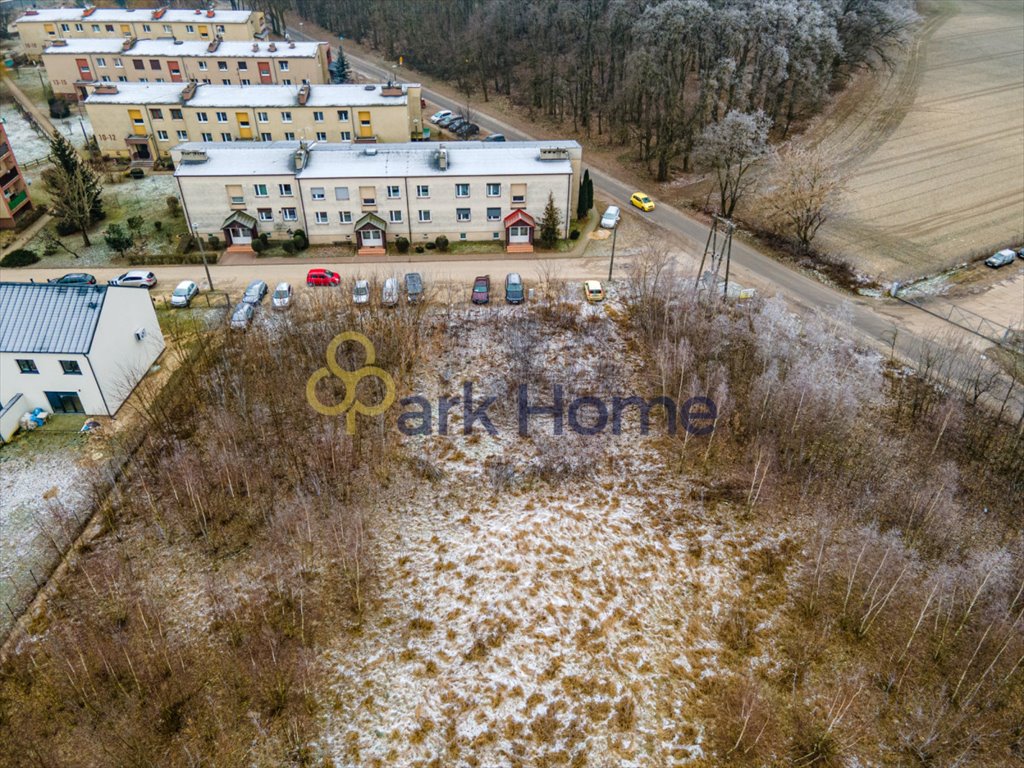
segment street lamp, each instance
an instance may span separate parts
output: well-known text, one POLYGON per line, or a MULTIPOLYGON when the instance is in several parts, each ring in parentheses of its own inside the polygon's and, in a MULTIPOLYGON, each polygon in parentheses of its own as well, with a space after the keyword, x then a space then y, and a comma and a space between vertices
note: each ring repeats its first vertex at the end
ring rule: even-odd
POLYGON ((210 292, 214 290, 214 286, 210 272, 202 240, 199 234, 198 226, 195 226, 193 230, 200 250, 210 292))
POLYGON ((616 242, 617 230, 617 226, 618 222, 616 222, 612 230, 613 231, 611 255, 609 269, 608 280, 609 284, 612 280, 612 274, 614 262, 614 257, 616 242))

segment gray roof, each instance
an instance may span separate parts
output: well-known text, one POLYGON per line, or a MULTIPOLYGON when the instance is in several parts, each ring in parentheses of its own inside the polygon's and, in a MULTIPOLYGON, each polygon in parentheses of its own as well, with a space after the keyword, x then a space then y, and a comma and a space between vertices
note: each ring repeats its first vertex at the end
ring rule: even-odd
POLYGON ((0 282, 0 353, 46 353, 85 354, 89 353, 106 294, 107 286, 67 286, 43 284, 0 282))

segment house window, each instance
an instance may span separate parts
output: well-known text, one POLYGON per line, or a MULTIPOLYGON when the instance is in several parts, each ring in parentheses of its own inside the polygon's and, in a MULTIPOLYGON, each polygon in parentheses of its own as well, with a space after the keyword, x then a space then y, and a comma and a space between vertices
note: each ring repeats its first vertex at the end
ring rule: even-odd
POLYGON ((123 68, 123 63, 121 58, 114 58, 113 60, 113 64, 115 68, 123 68))
POLYGON ((208 122, 208 118, 207 113, 203 112, 196 112, 196 118, 199 123, 204 123, 208 122))
POLYGON ((501 194, 501 183, 488 183, 486 189, 486 195, 489 197, 499 197, 501 194))
POLYGON ((273 222, 273 216, 272 209, 266 208, 257 208, 258 217, 259 221, 266 222, 273 222))
POLYGON ((318 141, 322 141, 326 142, 327 140, 327 133, 325 132, 316 132, 316 140, 318 141))
POLYGON ((162 110, 158 108, 150 108, 150 115, 152 119, 158 120, 163 119, 162 110))
POLYGON ((161 68, 161 63, 159 59, 150 59, 150 69, 158 72, 161 68))
POLYGON ((169 140, 169 136, 167 132, 163 130, 159 130, 155 133, 157 133, 157 137, 159 141, 163 141, 165 142, 169 140))
POLYGON ((190 34, 194 34, 195 30, 195 29, 194 25, 186 25, 186 32, 190 34))
POLYGON ((254 184, 254 188, 255 196, 259 198, 264 198, 269 196, 268 192, 268 188, 266 184, 254 184))
POLYGON ((339 217, 340 223, 347 224, 352 222, 352 213, 348 211, 343 211, 339 213, 339 217))
POLYGON ((314 187, 310 189, 311 193, 311 199, 315 201, 321 201, 326 199, 325 194, 325 188, 321 187, 314 187))
POLYGON ((511 185, 511 201, 513 205, 518 205, 520 206, 525 205, 526 201, 527 185, 523 183, 511 185))
POLYGON ((107 75, 103 75, 102 77, 101 75, 101 81, 104 82, 111 82, 111 78, 107 75))
POLYGON ((208 70, 208 66, 206 61, 199 61, 198 64, 198 69, 201 71, 206 71, 208 70))
POLYGON ((223 78, 222 80, 222 84, 225 85, 231 85, 232 83, 231 79, 229 78, 223 78))
POLYGON ((318 211, 315 214, 315 224, 328 224, 328 212, 318 211))
POLYGON ((242 61, 238 63, 237 67, 239 71, 247 71, 247 62, 243 61, 242 61))
POLYGON ((228 71, 228 66, 226 61, 219 61, 217 62, 218 66, 218 70, 221 71, 228 71))
MULTIPOLYGON (((85 31, 84 30, 84 26, 80 23, 76 23, 75 26, 75 30, 79 32, 85 31)), ((95 28, 99 25, 94 25, 95 28)), ((97 31, 99 30, 95 30, 93 31, 97 31)))
POLYGON ((429 185, 417 185, 416 189, 416 193, 418 198, 429 198, 429 185))
POLYGON ((341 131, 340 135, 341 137, 341 141, 346 142, 351 141, 352 136, 350 131, 341 131))
POLYGON ((140 77, 138 81, 139 82, 144 82, 142 83, 149 82, 149 78, 145 77, 140 77))
POLYGON ((284 123, 292 123, 292 113, 289 111, 281 111, 281 121, 284 123))
POLYGON ((293 132, 285 132, 284 135, 284 140, 287 141, 294 141, 295 139, 295 133, 293 132))
POLYGON ((501 220, 501 208, 487 208, 487 221, 492 222, 501 220))
POLYGON ((348 110, 338 110, 337 113, 339 121, 347 122, 349 119, 349 114, 348 110))
POLYGON ((251 85, 251 80, 247 78, 243 78, 241 79, 240 80, 240 85, 246 86, 251 85))
POLYGON ((132 60, 133 66, 135 70, 144 70, 145 66, 145 61, 139 59, 132 60))
POLYGON ((279 196, 289 197, 293 195, 292 185, 287 183, 280 183, 279 186, 279 196))
POLYGON ((183 114, 181 109, 172 108, 170 111, 170 115, 171 119, 176 120, 183 120, 183 114))
POLYGON ((293 207, 287 207, 282 209, 282 217, 284 221, 296 221, 297 219, 296 209, 293 207))
POLYGON ((177 139, 180 141, 188 141, 188 134, 186 130, 177 130, 176 133, 177 139))
POLYGON ((387 197, 390 199, 400 199, 400 186, 396 185, 389 185, 387 188, 387 197))
POLYGON ((66 32, 70 31, 70 28, 68 24, 64 23, 60 24, 62 31, 66 32))
POLYGON ((219 25, 215 25, 215 28, 218 33, 224 33, 225 29, 224 25, 218 24, 219 25))
POLYGON ((422 209, 418 211, 418 218, 419 222, 423 223, 427 223, 431 222, 431 211, 422 209))
POLYGON ((229 142, 233 140, 231 133, 227 132, 223 132, 219 135, 221 136, 221 141, 225 142, 229 142))
POLYGON ((463 233, 460 233, 460 240, 464 241, 467 240, 467 235, 465 232, 461 232, 463 233))
POLYGON ((334 187, 335 199, 338 201, 346 201, 350 199, 349 190, 347 187, 334 187))
POLYGON ((392 223, 400 223, 403 221, 402 214, 402 210, 390 210, 389 213, 389 221, 392 223))
POLYGON ((455 185, 456 187, 456 197, 460 198, 464 198, 469 197, 470 191, 470 185, 467 183, 460 183, 455 185))
POLYGON ((269 117, 267 112, 263 111, 256 112, 256 117, 258 122, 269 122, 269 117))
MULTIPOLYGON (((100 32, 101 28, 99 24, 92 24, 91 27, 93 32, 100 32)), ((105 28, 107 32, 114 32, 114 27, 110 24, 106 24, 105 28)))
POLYGON ((204 84, 210 84, 212 83, 211 79, 207 78, 204 78, 200 81, 204 84))
POLYGON ((213 137, 212 133, 208 132, 201 132, 201 141, 206 142, 213 142, 213 137))
POLYGON ((99 67, 106 67, 105 57, 97 57, 96 60, 96 66, 99 67))
POLYGON ((314 122, 324 122, 324 113, 321 111, 314 111, 313 116, 314 122))
POLYGON ((290 85, 292 84, 292 80, 287 78, 283 78, 281 84, 286 85, 290 85))
POLYGON ((21 373, 30 374, 38 374, 39 372, 34 360, 26 359, 17 359, 16 362, 21 373))
POLYGON ((360 187, 360 198, 364 206, 376 206, 376 192, 375 187, 369 186, 364 187, 360 187))
POLYGON ((126 76, 122 75, 118 77, 118 82, 128 82, 128 78, 126 76))
POLYGON ((500 233, 498 232, 493 232, 492 235, 492 239, 496 240, 500 239, 500 233))
POLYGON ((164 33, 171 34, 173 30, 170 24, 165 24, 164 23, 163 28, 164 33))
POLYGON ((268 142, 272 141, 272 134, 268 132, 262 132, 260 135, 262 141, 268 142))
POLYGON ((279 63, 279 70, 283 72, 289 71, 289 62, 286 60, 280 60, 279 63))
POLYGON ((151 26, 148 24, 143 24, 142 27, 143 31, 147 33, 151 31, 151 26))
POLYGON ((466 208, 457 208, 457 222, 467 222, 471 220, 471 216, 470 209, 466 208))
POLYGON ((227 113, 219 111, 216 114, 216 119, 218 123, 227 123, 228 121, 227 113))

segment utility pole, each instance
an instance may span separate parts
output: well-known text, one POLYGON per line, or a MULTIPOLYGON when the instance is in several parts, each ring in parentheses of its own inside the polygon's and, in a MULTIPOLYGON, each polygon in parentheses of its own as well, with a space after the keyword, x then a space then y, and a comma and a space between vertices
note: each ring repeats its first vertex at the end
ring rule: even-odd
POLYGON ((608 279, 609 284, 612 280, 612 274, 614 263, 614 258, 616 243, 617 230, 617 226, 618 222, 616 222, 616 226, 613 229, 612 245, 608 279))
POLYGON ((200 250, 209 288, 210 291, 214 290, 214 286, 210 272, 202 240, 198 231, 198 225, 194 229, 195 236, 200 250))
POLYGON ((716 215, 713 220, 713 224, 709 232, 695 284, 695 289, 699 288, 702 281, 705 277, 704 268, 709 256, 711 260, 709 269, 706 275, 708 279, 708 289, 717 292, 717 279, 723 259, 725 260, 725 276, 722 296, 727 297, 731 258, 731 246, 735 224, 730 220, 716 215), (721 247, 719 250, 719 226, 724 230, 721 247))

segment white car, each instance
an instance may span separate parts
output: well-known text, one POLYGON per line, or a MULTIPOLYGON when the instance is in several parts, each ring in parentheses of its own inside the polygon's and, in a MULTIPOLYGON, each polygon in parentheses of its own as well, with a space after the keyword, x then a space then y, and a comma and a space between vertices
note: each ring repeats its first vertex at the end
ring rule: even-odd
POLYGON ((275 309, 287 309, 292 304, 293 292, 290 284, 286 282, 282 282, 277 285, 272 295, 272 307, 275 309))
POLYGON ((432 115, 429 119, 431 123, 437 124, 439 120, 440 120, 451 115, 453 113, 449 110, 440 110, 432 115))
POLYGON ((385 282, 382 291, 382 304, 388 307, 392 307, 397 305, 399 299, 398 280, 393 277, 388 277, 385 282))
POLYGON ((613 205, 608 207, 602 216, 600 222, 600 226, 603 228, 614 229, 621 217, 620 209, 616 206, 613 205))
POLYGON ((249 326, 253 319, 255 312, 253 304, 246 302, 242 302, 237 305, 233 311, 230 321, 230 327, 235 330, 246 330, 249 326))
POLYGON ((356 280, 353 292, 353 302, 360 305, 369 303, 370 293, 369 284, 367 280, 356 280))
POLYGON ((131 270, 109 281, 109 285, 118 286, 138 287, 153 288, 157 283, 157 278, 153 272, 142 270, 131 270))
POLYGON ((170 303, 172 307, 186 308, 190 306, 191 300, 198 295, 199 291, 197 284, 192 281, 186 280, 179 283, 171 295, 170 303))
POLYGON ((1004 249, 994 254, 984 261, 985 265, 994 268, 998 268, 1013 263, 1016 256, 1015 252, 1011 249, 1004 249))

